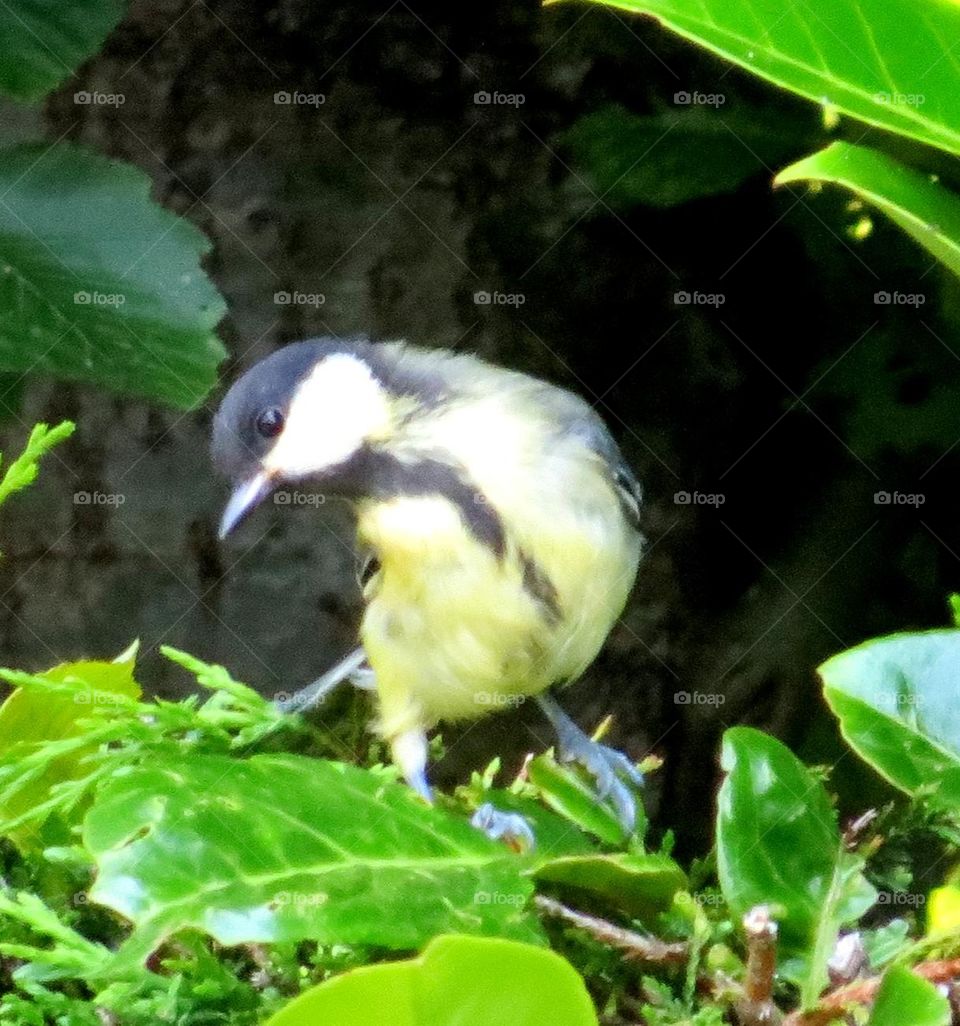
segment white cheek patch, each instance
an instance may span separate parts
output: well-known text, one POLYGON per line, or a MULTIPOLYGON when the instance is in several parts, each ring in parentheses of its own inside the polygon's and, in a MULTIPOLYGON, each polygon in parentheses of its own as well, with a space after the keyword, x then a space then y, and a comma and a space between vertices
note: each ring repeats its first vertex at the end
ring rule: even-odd
POLYGON ((309 476, 342 462, 358 450, 364 441, 382 434, 390 424, 390 409, 387 395, 364 362, 348 354, 334 354, 321 361, 299 386, 288 409, 284 428, 264 461, 266 471, 287 479, 309 476))

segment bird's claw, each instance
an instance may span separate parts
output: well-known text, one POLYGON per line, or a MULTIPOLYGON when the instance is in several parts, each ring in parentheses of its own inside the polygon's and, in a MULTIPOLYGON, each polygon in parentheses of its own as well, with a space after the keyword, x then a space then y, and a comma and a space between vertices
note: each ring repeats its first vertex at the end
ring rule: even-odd
POLYGON ((583 767, 596 781, 596 795, 602 801, 609 798, 619 822, 627 834, 632 834, 636 824, 636 800, 623 779, 639 788, 644 784, 643 775, 623 752, 590 739, 549 696, 541 696, 539 703, 556 730, 558 760, 565 763, 575 763, 583 767))
POLYGON ((636 824, 636 802, 632 793, 621 778, 625 778, 638 787, 643 786, 643 776, 623 753, 603 744, 593 741, 584 735, 573 747, 564 748, 558 745, 558 755, 561 762, 574 762, 583 767, 596 781, 596 795, 601 801, 610 799, 620 823, 627 834, 632 833, 636 824))
POLYGON ((472 826, 480 830, 493 840, 502 840, 517 851, 530 851, 535 845, 535 837, 529 823, 522 815, 498 810, 492 803, 485 803, 476 809, 470 821, 472 826))

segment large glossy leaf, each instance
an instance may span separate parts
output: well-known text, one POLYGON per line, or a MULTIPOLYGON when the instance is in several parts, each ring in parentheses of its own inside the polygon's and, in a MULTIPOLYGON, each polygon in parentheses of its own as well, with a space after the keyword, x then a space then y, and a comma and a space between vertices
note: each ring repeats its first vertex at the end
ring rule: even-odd
POLYGON ((731 192, 752 175, 769 178, 770 170, 804 149, 802 126, 784 124, 783 114, 734 105, 731 109, 684 105, 654 114, 638 115, 614 104, 580 118, 559 140, 569 148, 576 173, 568 186, 576 191, 581 177, 587 185, 583 201, 600 213, 606 207, 628 209, 638 204, 666 208, 701 197, 731 192), (594 202, 599 195, 604 205, 594 202))
POLYGON ((960 630, 949 629, 897 635, 871 641, 834 656, 819 668, 827 702, 840 721, 840 729, 851 746, 882 775, 898 787, 912 794, 937 784, 940 798, 949 799, 958 788, 943 786, 945 774, 948 783, 960 774, 960 704, 957 699, 960 676, 960 630))
POLYGON ((805 180, 834 183, 850 189, 867 202, 878 208, 953 272, 960 275, 960 198, 929 177, 902 165, 889 156, 872 149, 843 142, 835 142, 826 148, 791 165, 777 175, 774 183, 780 185, 805 180))
POLYGON ((35 372, 96 384, 186 408, 199 402, 216 381, 216 367, 226 353, 213 332, 226 306, 198 264, 209 243, 192 224, 162 209, 149 199, 149 179, 134 167, 115 164, 78 148, 63 144, 53 147, 29 145, 0 151, 0 371, 35 372))
MULTIPOLYGON (((69 692, 16 689, 0 707, 0 757, 10 758, 40 742, 52 742, 79 737, 82 732, 78 724, 95 705, 108 705, 124 698, 137 699, 141 691, 134 677, 134 655, 132 651, 116 662, 86 661, 61 664, 43 673, 48 681, 73 683, 75 687, 69 692)), ((92 748, 80 746, 51 759, 32 773, 13 772, 12 779, 3 783, 3 798, 0 802, 0 820, 9 822, 48 799, 52 785, 77 776, 81 771, 81 760, 92 748)), ((22 848, 34 847, 42 843, 34 827, 4 830, 22 848)))
POLYGON ((566 960, 549 950, 502 939, 444 936, 436 938, 416 960, 358 968, 309 990, 276 1013, 264 1026, 437 1026, 597 1026, 597 1018, 582 980, 566 960))
POLYGON ((950 0, 833 0, 828 4, 785 4, 779 0, 646 0, 595 0, 627 11, 650 14, 672 30, 773 83, 859 119, 960 154, 960 95, 956 55, 952 52, 960 35, 960 6, 950 0))
POLYGON ((84 822, 83 840, 97 862, 98 875, 89 897, 114 909, 132 921, 134 929, 123 956, 141 960, 171 933, 192 926, 227 944, 315 939, 331 943, 368 943, 400 949, 414 949, 441 932, 493 934, 527 940, 541 938, 535 919, 524 909, 532 887, 520 874, 524 861, 459 818, 424 805, 410 790, 378 774, 342 764, 296 756, 260 756, 247 760, 192 754, 181 759, 144 766, 116 778, 98 796, 84 822))
POLYGON ((5 0, 0 6, 0 91, 16 99, 37 100, 74 71, 77 65, 96 51, 123 14, 124 4, 119 0, 5 0))
POLYGON ((868 1022, 868 1026, 938 1026, 949 1026, 951 1019, 950 1007, 947 998, 938 992, 935 986, 904 967, 892 967, 885 974, 875 1000, 868 1022))
POLYGON ((858 919, 873 903, 877 894, 861 874, 861 861, 843 850, 834 812, 825 789, 781 742, 753 728, 737 727, 724 733, 722 765, 727 774, 718 798, 717 841, 718 872, 723 892, 733 911, 741 916, 756 904, 770 904, 779 923, 783 952, 795 960, 796 969, 790 971, 800 986, 803 1004, 812 1005, 827 980, 826 964, 835 947, 841 925, 858 919))

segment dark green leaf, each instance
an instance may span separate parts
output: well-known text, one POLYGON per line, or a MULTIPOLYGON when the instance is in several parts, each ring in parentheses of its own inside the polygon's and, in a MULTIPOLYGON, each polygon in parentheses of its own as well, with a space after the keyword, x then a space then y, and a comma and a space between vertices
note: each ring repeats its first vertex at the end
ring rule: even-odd
POLYGON ((198 264, 209 243, 194 226, 159 207, 149 199, 149 180, 138 169, 113 163, 65 143, 54 147, 28 145, 0 151, 0 324, 0 371, 45 373, 60 378, 89 382, 185 408, 198 404, 216 381, 216 368, 226 352, 212 331, 225 312, 224 303, 198 264))
POLYGON ((537 879, 557 884, 581 893, 581 897, 591 895, 607 905, 641 919, 649 920, 669 908, 676 893, 687 884, 685 874, 671 858, 659 854, 596 853, 586 855, 558 857, 538 865, 535 874, 537 879))
POLYGON ((507 940, 456 936, 437 937, 418 958, 410 961, 361 967, 328 981, 304 993, 271 1018, 265 1026, 431 1026, 597 1026, 597 1018, 582 980, 564 959, 549 950, 507 940))
POLYGON ((784 131, 783 120, 753 109, 690 105, 652 115, 637 115, 619 106, 610 106, 580 118, 560 140, 571 149, 573 166, 589 187, 585 202, 592 203, 597 195, 614 210, 624 210, 639 204, 660 207, 673 206, 696 198, 731 192, 750 176, 770 177, 771 170, 804 145, 799 131, 784 131))
POLYGON ((840 927, 859 918, 873 903, 877 894, 861 874, 861 861, 843 850, 833 809, 825 789, 781 742, 752 728, 736 727, 724 734, 722 764, 726 774, 718 799, 717 845, 718 871, 723 892, 732 910, 741 916, 756 904, 770 905, 779 924, 783 952, 799 961, 798 981, 805 1006, 813 1003, 827 981, 826 963, 834 948, 840 927))
POLYGON ((0 6, 0 91, 18 100, 37 100, 72 73, 79 64, 97 50, 123 13, 124 4, 118 0, 5 0, 0 6))

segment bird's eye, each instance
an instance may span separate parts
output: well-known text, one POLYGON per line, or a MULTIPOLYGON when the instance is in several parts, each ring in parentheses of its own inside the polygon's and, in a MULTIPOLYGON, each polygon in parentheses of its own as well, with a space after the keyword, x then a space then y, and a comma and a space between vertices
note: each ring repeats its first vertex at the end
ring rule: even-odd
POLYGON ((274 407, 270 407, 259 413, 256 419, 255 424, 257 432, 264 438, 272 438, 278 435, 282 431, 284 424, 284 417, 282 411, 278 408, 274 407))

